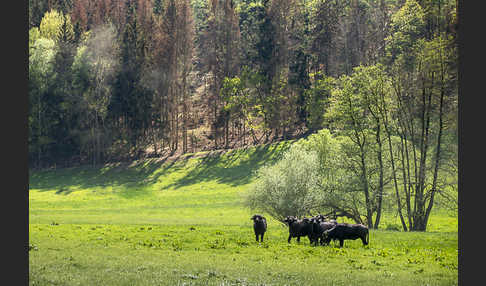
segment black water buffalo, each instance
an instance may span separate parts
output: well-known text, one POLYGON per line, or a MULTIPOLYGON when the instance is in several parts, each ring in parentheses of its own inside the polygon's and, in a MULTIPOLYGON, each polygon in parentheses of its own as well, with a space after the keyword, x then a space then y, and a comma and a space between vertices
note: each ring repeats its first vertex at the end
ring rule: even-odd
POLYGON ((259 237, 260 235, 260 240, 262 243, 264 235, 267 229, 267 227, 266 218, 260 215, 256 214, 252 216, 251 220, 255 221, 254 222, 253 226, 256 239, 257 243, 259 241, 259 237))
POLYGON ((323 235, 324 231, 332 229, 336 224, 337 224, 335 220, 331 221, 324 221, 319 218, 314 217, 310 219, 313 227, 312 232, 312 241, 316 246, 319 241, 321 246, 322 244, 323 246, 324 242, 323 235))
POLYGON ((289 232, 288 243, 290 243, 292 237, 297 237, 297 241, 300 242, 300 237, 303 236, 308 236, 310 243, 312 243, 312 236, 313 226, 309 218, 304 218, 300 220, 295 217, 291 216, 287 216, 283 221, 285 223, 289 226, 289 232))
POLYGON ((330 229, 324 231, 322 235, 326 244, 328 244, 332 240, 339 240, 341 248, 343 246, 344 240, 349 239, 354 240, 360 238, 364 245, 368 245, 369 241, 369 232, 368 228, 364 225, 360 224, 337 223, 335 226, 330 229))
POLYGON ((315 216, 310 219, 318 220, 316 221, 320 222, 328 221, 328 218, 325 216, 321 214, 319 214, 315 216))
POLYGON ((321 214, 319 214, 315 216, 310 219, 314 219, 320 222, 329 222, 335 224, 338 222, 334 219, 330 219, 326 216, 321 214))

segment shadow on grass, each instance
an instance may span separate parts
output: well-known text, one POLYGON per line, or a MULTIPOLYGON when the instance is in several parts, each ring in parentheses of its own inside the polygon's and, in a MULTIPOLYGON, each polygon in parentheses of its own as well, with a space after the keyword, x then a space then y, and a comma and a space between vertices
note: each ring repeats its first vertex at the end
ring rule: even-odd
POLYGON ((98 192, 100 188, 109 187, 121 187, 118 193, 123 194, 127 192, 131 189, 139 189, 157 180, 159 176, 152 176, 156 170, 162 168, 165 170, 159 174, 162 175, 174 162, 165 165, 166 160, 153 160, 151 159, 132 164, 120 163, 101 166, 86 166, 53 170, 49 170, 37 171, 30 174, 29 179, 29 188, 44 191, 54 191, 58 194, 66 194, 66 190, 71 190, 73 188, 85 189, 89 191, 98 192))
POLYGON ((283 152, 289 148, 292 143, 287 141, 279 144, 271 144, 263 145, 252 148, 236 150, 231 151, 223 156, 217 155, 209 155, 200 160, 197 166, 190 170, 187 175, 168 186, 176 189, 187 186, 207 181, 215 181, 219 183, 226 184, 233 186, 238 186, 247 184, 250 182, 253 175, 258 169, 266 164, 272 164, 278 160, 283 152))
MULTIPOLYGON (((35 171, 29 175, 29 188, 44 191, 53 191, 60 195, 67 195, 75 189, 81 189, 98 193, 102 187, 114 187, 114 193, 126 198, 132 198, 141 196, 150 192, 149 186, 157 181, 166 174, 187 168, 185 163, 195 155, 187 154, 175 158, 153 159, 142 160, 131 164, 124 163, 110 164, 102 166, 88 166, 51 170, 35 171)), ((281 154, 290 147, 292 140, 276 144, 269 144, 243 149, 233 150, 226 153, 218 152, 211 152, 200 159, 196 166, 191 168, 186 176, 165 187, 178 189, 182 187, 209 181, 215 181, 233 186, 243 185, 249 183, 254 172, 264 165, 273 163, 280 158, 281 154)))

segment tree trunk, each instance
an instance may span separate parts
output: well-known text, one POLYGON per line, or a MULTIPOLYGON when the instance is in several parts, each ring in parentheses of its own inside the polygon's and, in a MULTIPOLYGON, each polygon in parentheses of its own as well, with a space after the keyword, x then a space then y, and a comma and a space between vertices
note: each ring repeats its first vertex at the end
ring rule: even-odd
POLYGON ((402 170, 403 186, 405 194, 405 199, 409 229, 413 229, 413 225, 411 209, 410 182, 410 173, 409 175, 410 168, 408 154, 408 150, 406 138, 406 134, 401 134, 400 138, 401 142, 401 147, 400 149, 402 170), (404 165, 407 164, 407 167, 404 165))
POLYGON ((179 136, 178 138, 179 132, 179 104, 177 98, 177 94, 176 96, 175 113, 175 133, 174 138, 175 142, 175 146, 174 150, 177 150, 178 148, 179 136))
POLYGON ((402 100, 402 88, 400 85, 400 78, 394 87, 397 96, 398 108, 398 124, 401 143, 401 147, 400 151, 401 157, 404 191, 406 196, 407 216, 410 230, 414 229, 414 223, 413 216, 415 212, 415 203, 414 208, 412 212, 412 193, 413 185, 411 179, 410 153, 408 148, 409 140, 407 134, 409 134, 412 147, 413 162, 415 182, 418 180, 416 179, 417 173, 417 164, 416 166, 417 159, 415 149, 415 140, 413 124, 413 118, 410 116, 412 113, 411 107, 402 100))
POLYGON ((397 177, 396 172, 395 161, 394 159, 390 131, 389 133, 387 122, 385 125, 385 130, 387 134, 388 143, 389 147, 390 157, 392 168, 393 181, 394 181, 395 194, 397 199, 397 208, 403 230, 406 231, 408 230, 402 212, 402 207, 401 200, 399 192, 397 177))
POLYGON ((363 190, 365 195, 365 200, 367 212, 367 223, 369 228, 373 228, 373 224, 372 215, 373 215, 371 205, 369 193, 369 187, 367 177, 367 170, 365 160, 365 155, 364 148, 362 144, 360 144, 361 158, 361 166, 363 190))
POLYGON ((225 131, 225 149, 228 149, 229 147, 229 114, 225 114, 225 129, 224 127, 225 131))
MULTIPOLYGON (((414 221, 415 225, 413 230, 420 231, 425 231, 426 227, 425 220, 425 199, 424 195, 425 189, 426 169, 426 165, 427 153, 429 146, 430 111, 431 107, 432 90, 429 90, 427 101, 427 106, 426 108, 425 97, 426 91, 424 85, 423 90, 423 105, 422 122, 423 130, 422 128, 421 148, 421 152, 419 174, 419 181, 416 187, 415 201, 417 210, 414 214, 414 221)), ((432 83, 433 81, 433 73, 432 75, 432 83)))
POLYGON ((188 113, 187 98, 186 83, 187 73, 185 72, 184 71, 183 78, 182 92, 183 98, 183 153, 187 153, 187 144, 188 146, 187 137, 188 113))
POLYGON ((424 221, 426 228, 428 219, 434 203, 434 197, 437 191, 437 184, 438 172, 441 160, 441 143, 443 128, 443 106, 444 92, 445 94, 443 80, 442 78, 442 83, 440 96, 439 113, 439 130, 438 134, 436 154, 434 171, 433 178, 432 188, 430 192, 430 198, 428 206, 426 210, 424 221))
POLYGON ((393 152, 393 146, 391 140, 391 133, 389 129, 390 128, 388 118, 388 112, 386 106, 385 99, 384 101, 384 96, 382 93, 382 107, 381 109, 383 114, 382 115, 384 122, 385 133, 387 134, 388 145, 389 147, 390 159, 392 167, 392 171, 395 193, 397 201, 397 208, 403 230, 407 232, 407 226, 404 219, 402 212, 402 207, 401 200, 399 192, 397 177, 394 157, 393 152))
POLYGON ((383 180, 383 164, 382 151, 381 132, 380 123, 378 120, 377 125, 376 141, 378 145, 378 152, 377 157, 379 165, 379 176, 378 195, 377 210, 374 226, 375 229, 378 229, 380 221, 382 208, 383 194, 383 189, 384 185, 383 180))
POLYGON ((246 132, 245 128, 246 130, 245 124, 246 126, 244 119, 243 121, 243 128, 242 126, 243 130, 243 147, 246 143, 245 144, 246 132))
POLYGON ((41 94, 39 94, 38 101, 38 153, 38 162, 37 162, 39 169, 41 165, 41 163, 42 147, 40 138, 41 138, 42 134, 42 130, 41 111, 41 94))
POLYGON ((157 142, 156 132, 152 123, 152 140, 154 148, 154 152, 156 156, 158 155, 158 151, 157 142))

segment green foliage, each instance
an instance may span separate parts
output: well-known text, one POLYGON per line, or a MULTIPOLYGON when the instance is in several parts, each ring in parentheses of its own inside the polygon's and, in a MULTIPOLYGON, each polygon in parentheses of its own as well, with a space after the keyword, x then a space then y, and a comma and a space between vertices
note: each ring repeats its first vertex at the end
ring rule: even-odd
POLYGON ((403 6, 395 13, 391 17, 391 35, 385 39, 387 42, 387 57, 392 59, 392 61, 398 58, 403 58, 407 66, 411 65, 416 52, 420 50, 420 43, 419 39, 422 38, 425 32, 425 16, 422 7, 414 0, 407 0, 403 6))
POLYGON ((88 59, 88 53, 87 46, 81 44, 77 49, 74 59, 72 67, 73 79, 73 87, 75 91, 79 94, 83 94, 89 87, 90 81, 90 67, 88 59))
POLYGON ((51 110, 48 105, 50 98, 47 97, 49 90, 51 90, 56 80, 56 74, 54 70, 54 59, 56 52, 55 41, 43 38, 38 38, 29 49, 29 114, 28 118, 29 122, 29 153, 33 155, 34 151, 40 155, 41 150, 51 143, 53 143, 49 135, 50 127, 56 123, 50 115, 51 110))
POLYGON ((332 172, 335 168, 336 161, 339 157, 339 147, 337 139, 333 137, 329 129, 321 129, 315 134, 310 135, 307 139, 300 140, 296 143, 304 148, 309 151, 316 151, 319 161, 319 171, 321 175, 325 177, 332 172))
POLYGON ((356 172, 357 166, 355 165, 357 152, 356 148, 347 137, 332 135, 329 129, 323 129, 315 134, 310 135, 307 139, 300 140, 296 144, 301 146, 308 152, 316 152, 319 159, 318 169, 316 170, 319 178, 318 189, 314 198, 315 205, 311 212, 316 213, 329 213, 334 212, 339 215, 347 217, 355 222, 361 222, 360 214, 364 212, 364 202, 363 197, 360 193, 361 189, 359 176, 356 172))
POLYGON ((115 37, 114 26, 106 25, 108 26, 101 26, 88 34, 85 42, 77 48, 70 71, 72 75, 71 87, 73 92, 76 96, 77 111, 81 113, 82 118, 87 120, 77 125, 78 129, 73 132, 79 143, 79 148, 93 159, 94 162, 98 161, 107 148, 107 143, 111 140, 106 132, 104 122, 108 114, 108 108, 112 94, 113 83, 118 66, 117 58, 118 54, 118 49, 115 37))
MULTIPOLYGON (((419 116, 422 109, 422 94, 431 95, 429 157, 425 160, 429 174, 433 166, 438 137, 440 94, 444 93, 443 144, 437 182, 450 200, 456 196, 453 168, 444 168, 445 161, 454 164, 457 151, 457 81, 454 70, 458 62, 455 47, 457 22, 455 1, 337 1, 333 0, 279 1, 205 1, 121 1, 107 7, 102 0, 89 2, 29 1, 29 159, 38 163, 69 162, 66 158, 87 162, 98 152, 101 162, 113 154, 113 160, 150 153, 179 152, 178 142, 184 141, 183 153, 187 152, 188 135, 198 144, 193 148, 219 148, 224 134, 224 147, 242 146, 312 134, 324 128, 330 128, 339 148, 333 160, 341 163, 326 188, 344 194, 346 189, 355 193, 368 185, 371 194, 369 209, 378 208, 377 198, 385 198, 391 207, 391 176, 387 132, 398 135, 405 121, 418 135, 422 127, 419 116), (97 37, 101 23, 115 23, 109 35, 97 37), (412 116, 404 120, 399 118, 408 107, 412 116), (113 52, 97 59, 95 53, 103 50, 113 52), (380 175, 384 181, 384 193, 374 192, 380 188, 380 175), (182 8, 190 2, 192 9, 182 8), (192 38, 192 23, 196 32, 192 38), (195 46, 194 55, 188 51, 195 46)), ((419 151, 417 136, 409 136, 404 142, 415 146, 408 151, 419 151)), ((431 185, 433 178, 429 176, 424 182, 431 185)), ((362 198, 358 199, 358 209, 362 209, 362 198)), ((396 160, 402 155, 395 149, 396 160)))
POLYGON ((253 130, 267 131, 269 127, 268 121, 260 121, 261 117, 265 118, 273 112, 272 107, 275 108, 277 106, 274 101, 278 96, 264 96, 265 80, 262 75, 251 70, 246 65, 242 69, 240 77, 229 78, 225 78, 221 90, 220 96, 225 104, 223 110, 229 113, 233 120, 242 120, 244 125, 253 130))
MULTIPOLYGON (((43 38, 39 38, 33 41, 33 45, 29 51, 29 83, 32 87, 37 89, 39 93, 41 93, 46 90, 54 76, 53 63, 54 57, 56 52, 56 48, 54 40, 43 38)), ((31 34, 35 37, 36 31, 31 34)), ((35 91, 29 91, 30 93, 35 91)))
MULTIPOLYGON (((335 84, 335 79, 331 77, 324 76, 320 71, 317 75, 318 79, 314 81, 310 89, 305 91, 305 109, 307 113, 307 125, 309 129, 315 131, 321 129, 323 126, 323 115, 327 113, 327 109, 330 96, 335 84)), ((315 77, 316 75, 311 74, 311 77, 315 77)))
POLYGON ((82 56, 79 58, 87 60, 90 67, 89 71, 90 79, 89 92, 84 94, 88 109, 93 111, 98 115, 102 117, 106 116, 107 109, 111 95, 111 82, 113 81, 115 72, 117 68, 117 54, 118 50, 116 45, 115 36, 115 31, 113 26, 108 26, 104 27, 100 27, 91 34, 87 42, 86 58, 82 56))
POLYGON ((316 206, 320 202, 316 201, 319 181, 319 158, 316 152, 310 152, 306 150, 299 145, 293 145, 289 150, 284 153, 282 159, 273 165, 269 166, 265 166, 258 171, 257 180, 250 190, 246 198, 246 203, 250 208, 268 213, 276 219, 283 220, 287 215, 300 216, 309 214, 316 206))
POLYGON ((32 48, 35 43, 41 36, 40 37, 40 32, 38 28, 39 27, 31 27, 33 28, 29 29, 29 51, 31 47, 32 48))
POLYGON ((417 1, 413 0, 407 0, 401 8, 397 12, 393 14, 391 18, 392 22, 391 24, 393 32, 400 32, 409 36, 413 38, 417 38, 423 35, 425 23, 424 20, 424 13, 423 9, 417 1))
POLYGON ((30 159, 35 158, 38 166, 42 161, 49 162, 51 157, 65 158, 66 153, 71 153, 67 156, 72 156, 73 147, 78 143, 71 142, 69 126, 78 123, 72 120, 77 111, 72 108, 76 99, 69 95, 71 90, 71 67, 73 56, 73 28, 71 24, 69 15, 65 16, 54 9, 44 15, 39 27, 32 27, 29 31, 29 151, 30 159))
POLYGON ((364 145, 366 141, 365 133, 370 126, 370 119, 366 111, 367 107, 365 97, 361 96, 360 88, 362 84, 359 80, 357 73, 350 76, 344 75, 339 78, 336 86, 331 93, 330 104, 328 109, 324 116, 327 123, 334 129, 341 134, 347 134, 353 137, 355 142, 360 145, 364 145))
POLYGON ((55 10, 50 11, 45 13, 45 14, 41 21, 39 28, 40 33, 41 37, 57 41, 62 35, 61 31, 64 29, 64 32, 74 37, 74 31, 73 26, 71 23, 70 16, 68 15, 65 16, 62 12, 59 12, 55 10))
POLYGON ((233 78, 225 78, 223 81, 223 85, 221 89, 221 96, 223 100, 226 104, 223 108, 231 113, 235 113, 239 111, 244 112, 246 106, 248 106, 249 101, 247 95, 248 93, 244 90, 245 88, 240 78, 238 76, 233 78))
MULTIPOLYGON (((288 229, 268 216, 268 229, 263 243, 256 243, 250 218, 253 212, 244 206, 240 196, 256 178, 253 173, 268 161, 275 161, 287 147, 283 143, 266 147, 256 147, 235 151, 220 156, 183 158, 177 161, 162 163, 154 159, 143 160, 129 164, 113 164, 97 167, 81 167, 29 172, 29 280, 32 284, 131 285, 164 285, 191 284, 202 285, 241 284, 252 285, 271 284, 322 285, 322 280, 337 285, 411 285, 420 284, 443 285, 457 284, 458 250, 457 218, 435 211, 431 218, 431 232, 406 232, 370 230, 370 246, 364 247, 360 241, 347 241, 341 250, 336 243, 322 247, 311 247, 305 238, 299 243, 287 244, 288 229), (69 194, 55 194, 61 188, 72 190, 69 194)), ((395 213, 386 213, 383 225, 397 224, 395 213)))
POLYGON ((257 71, 260 66, 260 61, 259 54, 262 52, 259 48, 265 36, 262 32, 261 27, 264 19, 265 11, 262 1, 241 1, 238 6, 239 23, 241 38, 241 56, 242 62, 252 70, 257 71))

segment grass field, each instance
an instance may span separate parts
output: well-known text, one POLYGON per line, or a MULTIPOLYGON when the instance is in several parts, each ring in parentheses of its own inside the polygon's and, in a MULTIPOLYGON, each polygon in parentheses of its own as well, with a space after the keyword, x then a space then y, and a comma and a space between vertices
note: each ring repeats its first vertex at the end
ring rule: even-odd
POLYGON ((387 226, 398 224, 397 218, 391 214, 384 215, 382 230, 370 230, 370 246, 363 247, 360 241, 346 241, 343 249, 337 246, 311 247, 306 237, 299 243, 287 244, 288 229, 271 218, 264 243, 255 243, 252 229, 251 210, 242 207, 241 195, 252 182, 253 172, 266 163, 272 163, 291 143, 282 143, 234 151, 218 156, 196 154, 172 160, 162 161, 153 159, 127 164, 116 164, 97 167, 81 167, 31 172, 29 183, 29 285, 458 285, 458 233, 457 216, 443 211, 432 213, 427 233, 408 233, 385 230, 387 226))

